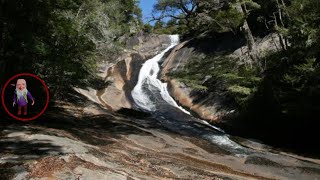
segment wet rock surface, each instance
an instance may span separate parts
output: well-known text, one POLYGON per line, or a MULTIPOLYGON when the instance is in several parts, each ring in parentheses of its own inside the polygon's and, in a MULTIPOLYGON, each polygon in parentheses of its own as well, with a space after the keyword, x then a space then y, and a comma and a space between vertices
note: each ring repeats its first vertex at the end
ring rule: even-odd
POLYGON ((320 160, 310 160, 298 156, 294 157, 276 152, 272 153, 265 149, 257 149, 247 148, 250 153, 242 154, 233 154, 217 145, 213 144, 190 133, 173 131, 162 125, 162 120, 158 120, 148 116, 140 116, 134 117, 108 112, 98 105, 87 102, 87 106, 74 105, 67 103, 60 104, 64 111, 60 109, 58 114, 54 109, 36 121, 25 124, 13 122, 1 127, 2 131, 0 143, 0 179, 161 179, 165 178, 170 179, 315 179, 320 177, 320 160))
MULTIPOLYGON (((303 157, 275 150, 268 146, 252 141, 236 137, 231 137, 203 123, 198 119, 184 113, 178 109, 163 102, 158 102, 158 111, 154 113, 146 113, 133 110, 130 98, 130 92, 136 83, 141 65, 148 59, 167 47, 167 37, 152 36, 144 37, 138 36, 128 41, 127 48, 131 50, 124 54, 100 76, 108 82, 108 86, 101 88, 76 89, 71 98, 61 102, 56 102, 56 107, 50 110, 38 120, 26 123, 22 123, 6 120, 4 124, 0 124, 1 131, 0 146, 0 179, 91 179, 95 180, 104 179, 263 179, 316 179, 320 177, 320 160, 303 157)), ((171 71, 176 68, 180 68, 192 49, 179 50, 184 46, 183 42, 166 55, 167 59, 163 64, 163 72, 171 71), (181 60, 174 61, 177 52, 181 60)), ((205 113, 207 109, 201 109, 201 106, 184 104, 183 102, 192 103, 186 87, 177 82, 178 88, 174 89, 174 83, 162 73, 162 79, 171 83, 172 94, 182 104, 189 107, 194 107, 194 111, 205 113)), ((212 115, 203 114, 204 118, 212 115)))

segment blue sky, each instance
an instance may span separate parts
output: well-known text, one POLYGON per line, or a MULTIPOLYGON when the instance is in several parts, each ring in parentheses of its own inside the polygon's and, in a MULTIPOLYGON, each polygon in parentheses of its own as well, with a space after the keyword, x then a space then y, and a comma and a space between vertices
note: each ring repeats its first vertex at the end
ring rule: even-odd
POLYGON ((151 17, 151 13, 153 8, 154 3, 155 5, 156 0, 140 0, 140 6, 142 10, 143 16, 143 21, 146 22, 149 20, 151 19, 147 19, 151 17))

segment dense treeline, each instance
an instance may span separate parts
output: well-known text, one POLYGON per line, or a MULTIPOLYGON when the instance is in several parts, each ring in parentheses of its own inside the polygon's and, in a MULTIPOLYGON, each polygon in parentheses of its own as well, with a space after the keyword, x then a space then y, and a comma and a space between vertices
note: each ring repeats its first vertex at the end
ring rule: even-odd
MULTIPOLYGON (((158 0, 154 8, 154 15, 153 20, 157 21, 153 30, 158 33, 182 33, 186 38, 206 39, 220 37, 228 33, 234 36, 243 36, 246 40, 250 59, 244 63, 239 62, 239 58, 231 58, 221 53, 207 53, 201 56, 195 56, 183 71, 172 75, 180 79, 190 86, 202 91, 214 91, 219 87, 223 86, 224 91, 232 97, 240 112, 237 117, 237 127, 246 126, 240 132, 247 134, 253 133, 266 139, 273 141, 285 139, 289 144, 299 144, 299 148, 304 148, 301 144, 307 143, 304 138, 313 136, 317 131, 316 124, 319 118, 320 106, 320 69, 319 65, 320 55, 320 2, 316 0, 226 0, 222 1, 210 0, 158 0), (273 34, 277 42, 276 51, 263 53, 257 51, 257 40, 269 35, 273 34), (211 80, 204 81, 205 77, 212 77, 211 80)), ((317 143, 307 144, 315 147, 317 143)))
POLYGON ((81 84, 85 83, 93 79, 98 61, 102 59, 109 60, 116 55, 120 47, 119 38, 139 31, 141 24, 141 11, 137 5, 138 1, 118 0, 50 0, 46 1, 38 0, 2 0, 0 6, 0 89, 8 78, 18 73, 28 72, 38 75, 46 81, 56 98, 64 93, 62 89, 71 85, 75 86, 81 84))

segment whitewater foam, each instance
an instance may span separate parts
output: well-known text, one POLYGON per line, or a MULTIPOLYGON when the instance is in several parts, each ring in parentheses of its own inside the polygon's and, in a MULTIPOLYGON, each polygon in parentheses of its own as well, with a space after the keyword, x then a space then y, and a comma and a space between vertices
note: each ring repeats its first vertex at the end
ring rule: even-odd
POLYGON ((134 100, 134 101, 138 107, 148 111, 156 111, 156 108, 155 103, 157 102, 152 102, 148 96, 143 90, 143 84, 146 83, 151 87, 156 87, 160 92, 161 97, 169 104, 173 106, 178 108, 187 114, 191 114, 190 113, 178 105, 175 100, 171 97, 167 89, 167 83, 164 83, 160 81, 157 77, 160 70, 160 68, 158 62, 162 59, 166 52, 167 52, 179 43, 179 36, 177 35, 170 35, 170 38, 171 42, 170 46, 163 51, 159 54, 152 58, 146 61, 143 65, 140 70, 138 82, 131 93, 134 100))

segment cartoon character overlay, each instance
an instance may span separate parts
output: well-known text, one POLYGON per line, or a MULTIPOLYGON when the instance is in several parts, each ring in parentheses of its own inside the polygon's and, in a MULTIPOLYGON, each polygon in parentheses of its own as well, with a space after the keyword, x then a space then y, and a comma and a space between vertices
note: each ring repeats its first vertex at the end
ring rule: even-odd
POLYGON ((34 105, 35 102, 34 99, 31 94, 27 89, 27 84, 25 80, 23 79, 18 79, 16 84, 16 88, 14 94, 13 102, 13 106, 18 105, 18 115, 21 115, 22 107, 24 110, 24 115, 27 115, 27 108, 28 100, 29 98, 32 102, 31 105, 34 105))

